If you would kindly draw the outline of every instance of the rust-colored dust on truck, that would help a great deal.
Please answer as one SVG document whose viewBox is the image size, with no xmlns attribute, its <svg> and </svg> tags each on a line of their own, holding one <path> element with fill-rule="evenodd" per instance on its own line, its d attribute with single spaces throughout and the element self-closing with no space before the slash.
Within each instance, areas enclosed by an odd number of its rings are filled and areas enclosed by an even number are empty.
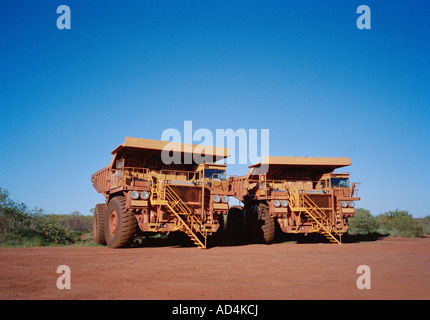
<svg viewBox="0 0 430 320">
<path fill-rule="evenodd" d="M 225 237 L 239 235 L 269 243 L 273 241 L 275 232 L 275 223 L 279 224 L 281 231 L 288 233 L 322 233 L 332 242 L 340 244 L 342 235 L 348 230 L 347 218 L 355 215 L 356 183 L 350 183 L 348 173 L 334 173 L 334 170 L 351 164 L 348 158 L 265 157 L 261 163 L 249 166 L 249 173 L 242 177 L 226 176 L 226 164 L 218 163 L 229 156 L 228 148 L 195 145 L 126 137 L 124 142 L 112 152 L 113 157 L 110 164 L 92 175 L 91 180 L 95 189 L 105 197 L 105 203 L 96 204 L 93 222 L 93 239 L 96 243 L 105 244 L 114 249 L 130 245 L 137 234 L 184 232 L 198 248 L 207 248 L 207 237 L 222 230 Z M 176 157 L 173 161 L 163 161 L 163 153 L 173 145 Z M 244 206 L 229 206 L 230 196 L 238 199 Z"/>
</svg>

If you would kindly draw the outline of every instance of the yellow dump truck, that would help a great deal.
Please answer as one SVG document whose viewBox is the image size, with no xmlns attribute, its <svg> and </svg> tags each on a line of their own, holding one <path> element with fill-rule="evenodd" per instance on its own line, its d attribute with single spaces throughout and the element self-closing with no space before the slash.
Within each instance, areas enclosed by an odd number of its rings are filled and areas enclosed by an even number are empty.
<svg viewBox="0 0 430 320">
<path fill-rule="evenodd" d="M 129 245 L 137 231 L 146 232 L 171 232 L 180 231 L 186 233 L 198 247 L 205 248 L 207 244 L 207 236 L 217 231 L 222 216 L 229 211 L 228 182 L 226 178 L 226 165 L 214 163 L 229 156 L 228 148 L 208 147 L 202 149 L 202 145 L 194 145 L 126 137 L 124 143 L 120 145 L 112 152 L 113 156 L 111 163 L 91 176 L 94 189 L 105 196 L 106 201 L 96 205 L 93 222 L 93 238 L 95 242 L 117 248 Z M 163 151 L 169 153 L 175 151 L 179 161 L 166 164 L 162 160 Z M 203 158 L 212 162 L 198 163 L 195 159 Z"/>
<path fill-rule="evenodd" d="M 247 175 L 240 177 L 233 177 L 230 182 L 234 196 L 243 203 L 243 207 L 233 206 L 229 213 L 230 228 L 236 232 L 240 232 L 248 237 L 256 237 L 269 244 L 274 239 L 275 223 L 279 224 L 281 230 L 286 233 L 320 233 L 326 236 L 331 242 L 341 244 L 341 235 L 348 231 L 347 218 L 355 215 L 355 201 L 360 200 L 357 194 L 357 184 L 349 182 L 349 173 L 334 173 L 335 169 L 351 165 L 350 158 L 287 157 L 265 157 L 262 163 L 255 164 L 250 166 Z"/>
</svg>

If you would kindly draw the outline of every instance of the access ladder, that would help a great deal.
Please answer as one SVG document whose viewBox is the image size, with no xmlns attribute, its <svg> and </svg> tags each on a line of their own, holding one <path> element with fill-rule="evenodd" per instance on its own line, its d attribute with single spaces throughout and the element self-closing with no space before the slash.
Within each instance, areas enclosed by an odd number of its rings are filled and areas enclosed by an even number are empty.
<svg viewBox="0 0 430 320">
<path fill-rule="evenodd" d="M 183 201 L 169 185 L 162 183 L 157 174 L 153 174 L 151 180 L 151 204 L 162 206 L 170 213 L 176 217 L 179 230 L 185 232 L 192 241 L 196 245 L 200 248 L 205 249 L 207 245 L 207 236 L 208 234 L 201 218 L 195 214 L 191 208 Z"/>
<path fill-rule="evenodd" d="M 342 230 L 328 217 L 326 215 L 322 209 L 318 207 L 315 203 L 306 193 L 300 192 L 294 187 L 288 187 L 290 209 L 294 212 L 304 213 L 313 223 L 313 229 L 318 232 L 322 233 L 330 242 L 337 244 L 341 244 Z"/>
</svg>

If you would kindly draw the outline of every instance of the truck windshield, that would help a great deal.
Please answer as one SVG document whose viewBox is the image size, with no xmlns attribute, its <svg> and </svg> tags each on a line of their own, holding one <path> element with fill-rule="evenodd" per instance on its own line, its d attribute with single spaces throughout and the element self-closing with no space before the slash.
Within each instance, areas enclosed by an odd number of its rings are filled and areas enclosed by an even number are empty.
<svg viewBox="0 0 430 320">
<path fill-rule="evenodd" d="M 221 180 L 225 180 L 225 172 L 224 170 L 216 169 L 205 169 L 204 172 L 205 179 Z"/>
<path fill-rule="evenodd" d="M 334 187 L 344 187 L 349 188 L 349 179 L 347 178 L 331 178 L 331 186 Z"/>
</svg>

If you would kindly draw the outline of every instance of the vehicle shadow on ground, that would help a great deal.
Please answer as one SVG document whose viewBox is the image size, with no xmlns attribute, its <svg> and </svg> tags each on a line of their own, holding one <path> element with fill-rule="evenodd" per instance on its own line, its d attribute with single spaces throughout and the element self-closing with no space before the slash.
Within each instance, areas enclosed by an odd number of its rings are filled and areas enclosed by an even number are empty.
<svg viewBox="0 0 430 320">
<path fill-rule="evenodd" d="M 304 234 L 280 234 L 275 237 L 274 243 L 286 243 L 290 242 L 300 244 L 305 244 L 332 243 L 324 235 L 315 233 L 306 235 Z M 371 233 L 373 234 L 346 234 L 342 235 L 341 242 L 344 243 L 350 243 L 371 242 L 380 240 L 388 236 L 388 234 Z"/>
<path fill-rule="evenodd" d="M 197 247 L 186 234 L 177 232 L 167 235 L 159 234 L 154 236 L 153 234 L 136 237 L 131 247 L 135 248 L 142 247 L 171 247 L 182 248 Z M 232 237 L 223 233 L 219 233 L 208 237 L 207 242 L 207 248 L 219 247 L 242 246 L 257 244 L 262 244 L 263 242 L 256 239 L 251 239 L 244 237 Z M 321 234 L 312 233 L 307 235 L 303 234 L 293 234 L 277 233 L 272 243 L 274 244 L 285 243 L 308 244 L 331 243 L 328 239 Z M 388 236 L 388 234 L 371 233 L 373 234 L 346 234 L 342 236 L 342 243 L 346 244 L 350 243 L 371 242 L 380 240 Z"/>
<path fill-rule="evenodd" d="M 273 244 L 287 243 L 300 244 L 310 244 L 331 243 L 324 235 L 315 233 L 306 235 L 304 234 L 286 234 L 282 233 L 276 235 L 272 243 Z M 342 236 L 341 242 L 345 244 L 350 243 L 371 242 L 381 240 L 389 235 L 387 234 L 372 233 L 364 235 L 358 234 L 346 234 Z M 253 244 L 262 244 L 264 242 L 253 239 L 230 239 L 226 238 L 221 240 L 214 243 L 214 246 L 241 246 Z"/>
<path fill-rule="evenodd" d="M 381 240 L 389 236 L 389 234 L 372 233 L 370 234 L 347 234 L 342 237 L 342 242 L 345 243 L 350 243 L 369 242 Z"/>
<path fill-rule="evenodd" d="M 155 235 L 153 234 L 146 235 L 142 235 L 135 237 L 134 242 L 129 246 L 133 248 L 146 247 L 168 247 L 183 248 L 196 247 L 192 240 L 184 233 L 180 232 L 173 232 L 168 235 L 162 234 Z M 207 237 L 207 249 L 215 247 L 242 246 L 257 243 L 259 243 L 255 241 L 250 241 L 243 238 L 232 238 L 224 233 L 220 232 Z"/>
<path fill-rule="evenodd" d="M 179 232 L 175 232 L 168 235 L 164 234 L 156 234 L 142 235 L 136 236 L 133 243 L 131 247 L 135 248 L 142 247 L 195 247 L 195 246 L 189 237 L 184 233 Z"/>
</svg>

